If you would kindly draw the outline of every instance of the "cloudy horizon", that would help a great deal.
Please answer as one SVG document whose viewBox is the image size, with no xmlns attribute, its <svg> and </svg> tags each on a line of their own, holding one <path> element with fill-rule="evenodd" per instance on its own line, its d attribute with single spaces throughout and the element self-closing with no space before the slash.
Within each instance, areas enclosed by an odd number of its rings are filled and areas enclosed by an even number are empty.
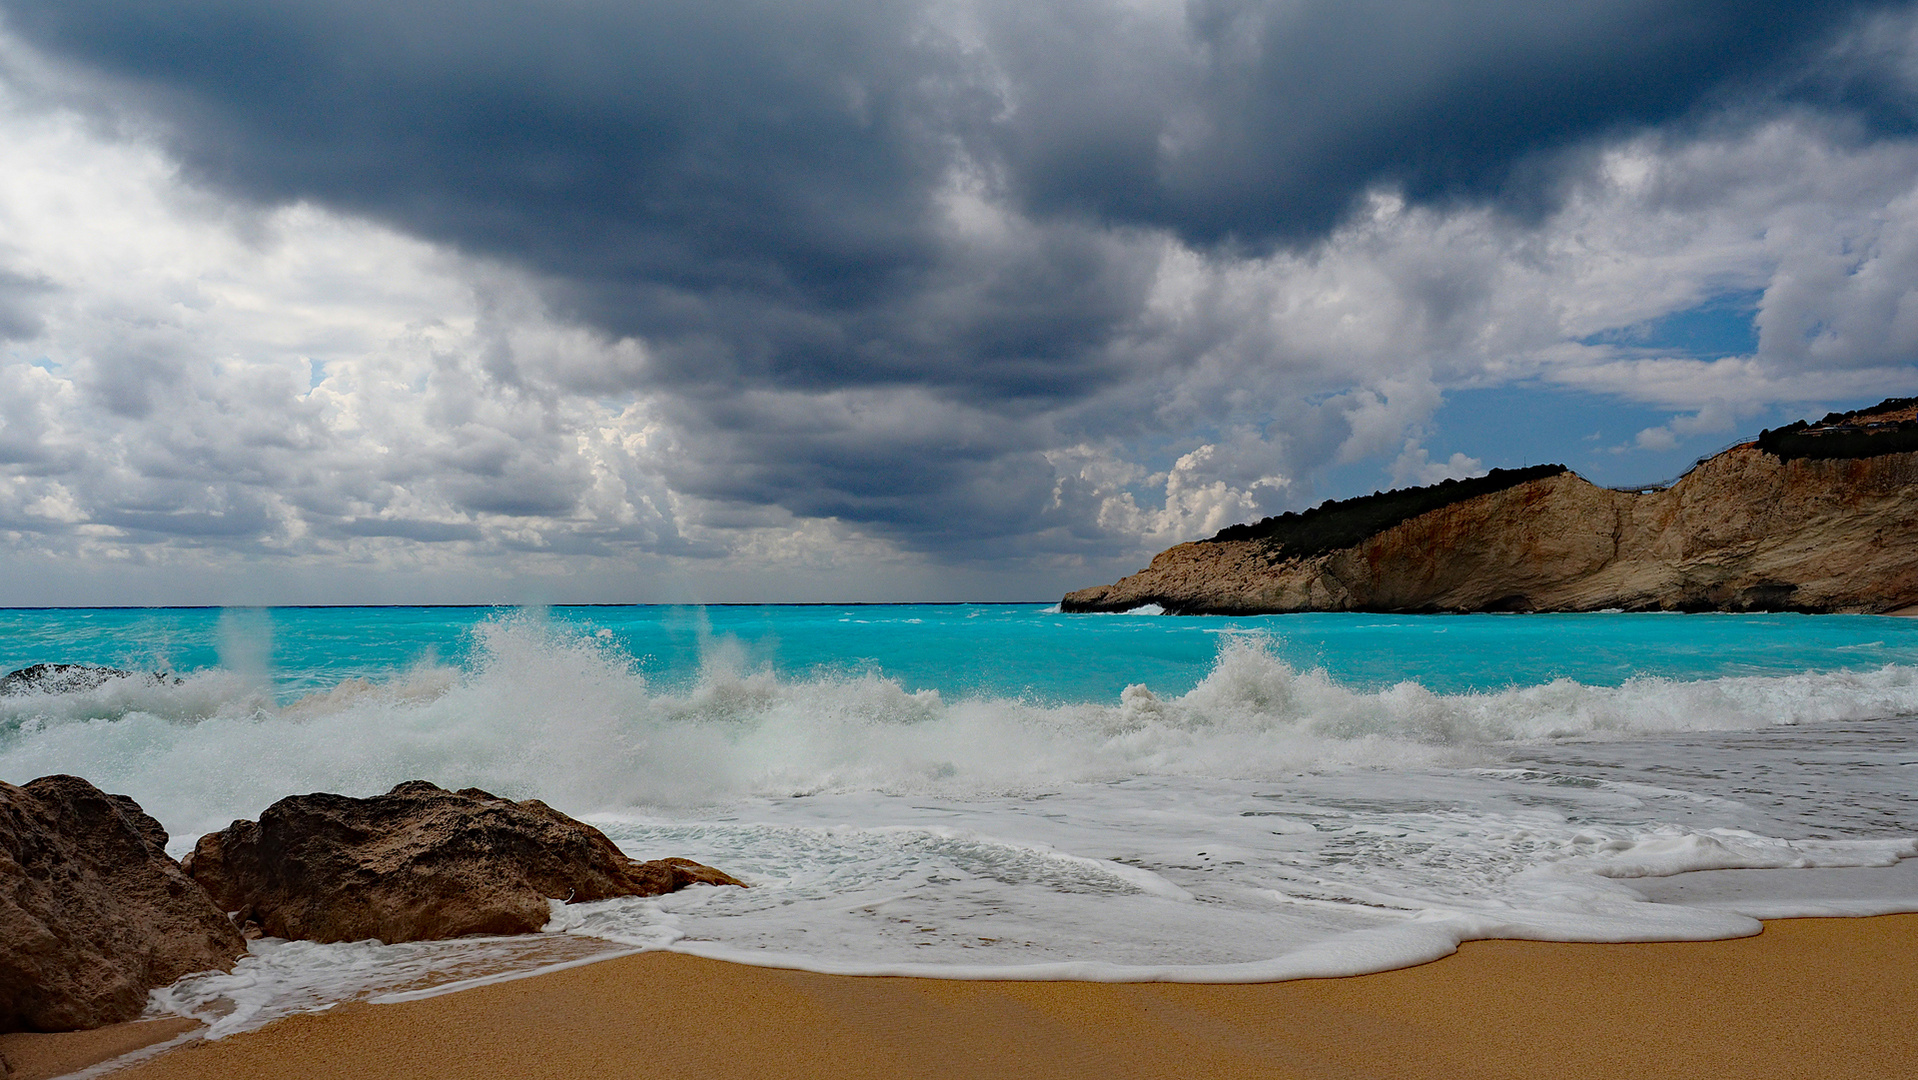
<svg viewBox="0 0 1918 1080">
<path fill-rule="evenodd" d="M 1411 6 L 1283 0 L 610 2 L 0 0 L 0 605 L 1045 600 L 1128 573 L 1169 544 L 1321 500 L 1552 460 L 1608 485 L 1657 482 L 1758 428 L 1918 392 L 1918 5 L 1619 2 Z"/>
</svg>

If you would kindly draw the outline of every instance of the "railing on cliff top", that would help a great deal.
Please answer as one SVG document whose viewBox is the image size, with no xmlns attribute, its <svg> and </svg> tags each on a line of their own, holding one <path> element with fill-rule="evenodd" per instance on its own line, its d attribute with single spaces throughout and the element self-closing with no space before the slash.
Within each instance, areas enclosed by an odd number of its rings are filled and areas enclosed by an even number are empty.
<svg viewBox="0 0 1918 1080">
<path fill-rule="evenodd" d="M 1607 486 L 1607 490 L 1625 493 L 1646 494 L 1669 489 L 1705 463 L 1729 450 L 1754 441 L 1747 438 L 1740 438 L 1724 445 L 1716 450 L 1695 459 L 1693 463 L 1675 477 L 1654 484 L 1614 486 Z"/>
</svg>

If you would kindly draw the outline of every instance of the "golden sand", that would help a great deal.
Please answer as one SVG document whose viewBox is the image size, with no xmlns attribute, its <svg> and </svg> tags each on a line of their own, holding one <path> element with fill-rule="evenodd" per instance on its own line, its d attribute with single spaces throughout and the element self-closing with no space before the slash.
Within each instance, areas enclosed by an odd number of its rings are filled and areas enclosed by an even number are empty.
<svg viewBox="0 0 1918 1080">
<path fill-rule="evenodd" d="M 416 1002 L 344 1006 L 324 1014 L 286 1019 L 253 1033 L 177 1049 L 115 1074 L 116 1080 L 325 1080 L 608 1077 L 691 1074 L 737 1077 L 902 1078 L 1422 1078 L 1897 1078 L 1918 1073 L 1918 914 L 1874 918 L 1777 921 L 1754 938 L 1706 943 L 1578 944 L 1496 941 L 1467 943 L 1455 956 L 1415 968 L 1351 978 L 1248 985 L 1112 984 L 858 978 L 749 967 L 671 954 L 645 954 Z"/>
<path fill-rule="evenodd" d="M 92 1030 L 57 1033 L 18 1033 L 0 1034 L 0 1055 L 11 1068 L 6 1080 L 43 1080 L 64 1075 L 169 1039 L 201 1026 L 195 1021 L 179 1019 L 162 1019 L 118 1024 Z"/>
</svg>

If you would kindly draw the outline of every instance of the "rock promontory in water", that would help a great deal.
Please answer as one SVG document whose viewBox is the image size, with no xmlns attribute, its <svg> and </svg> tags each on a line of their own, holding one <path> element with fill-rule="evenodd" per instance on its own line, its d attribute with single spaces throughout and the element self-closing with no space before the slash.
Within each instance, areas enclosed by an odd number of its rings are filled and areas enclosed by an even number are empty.
<svg viewBox="0 0 1918 1080">
<path fill-rule="evenodd" d="M 577 902 L 668 893 L 692 884 L 744 885 L 721 871 L 681 858 L 641 862 L 628 858 L 602 833 L 535 800 L 513 802 L 474 788 L 451 792 L 425 781 L 408 781 L 379 796 L 364 799 L 324 793 L 284 798 L 264 811 L 257 822 L 243 821 L 202 837 L 186 861 L 187 870 L 223 908 L 253 931 L 271 936 L 329 942 L 375 939 L 389 943 L 483 934 L 536 933 L 551 919 L 549 900 Z"/>
<path fill-rule="evenodd" d="M 77 1030 L 136 1019 L 146 1006 L 149 991 L 192 972 L 230 969 L 247 948 L 240 931 L 164 851 L 168 837 L 162 826 L 127 796 L 107 794 L 79 777 L 54 775 L 19 786 L 0 782 L 0 1032 Z"/>
<path fill-rule="evenodd" d="M 1210 539 L 1178 545 L 1159 554 L 1147 568 L 1114 584 L 1069 593 L 1060 606 L 1067 612 L 1123 611 L 1154 604 L 1179 614 L 1250 614 L 1317 611 L 1425 612 L 1653 610 L 1887 613 L 1918 606 L 1918 397 L 1774 430 L 1708 458 L 1670 486 L 1632 490 L 1600 488 L 1559 465 L 1495 471 L 1484 477 L 1357 498 L 1225 529 Z"/>
<path fill-rule="evenodd" d="M 95 689 L 111 681 L 121 679 L 138 679 L 158 684 L 178 684 L 182 680 L 161 672 L 143 674 L 116 668 L 92 665 L 64 663 L 38 663 L 0 676 L 0 697 L 33 693 L 72 693 Z"/>
</svg>

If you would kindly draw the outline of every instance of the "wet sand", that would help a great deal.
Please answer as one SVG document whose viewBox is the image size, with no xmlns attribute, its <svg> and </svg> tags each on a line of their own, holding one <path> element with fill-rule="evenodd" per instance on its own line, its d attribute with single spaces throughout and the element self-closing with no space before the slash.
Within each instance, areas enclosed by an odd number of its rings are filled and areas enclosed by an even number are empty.
<svg viewBox="0 0 1918 1080">
<path fill-rule="evenodd" d="M 49 1080 L 169 1039 L 202 1026 L 196 1022 L 179 1018 L 117 1024 L 93 1030 L 56 1033 L 0 1033 L 0 1059 L 4 1059 L 11 1071 L 0 1070 L 7 1080 Z"/>
<path fill-rule="evenodd" d="M 1469 943 L 1452 957 L 1419 967 L 1353 978 L 1250 985 L 1026 983 L 842 977 L 737 965 L 672 954 L 645 954 L 416 1002 L 345 1006 L 218 1042 L 189 1045 L 114 1074 L 117 1080 L 265 1080 L 607 1077 L 710 1072 L 730 1077 L 935 1078 L 1457 1078 L 1841 1078 L 1918 1076 L 1918 914 L 1872 918 L 1776 921 L 1754 938 L 1705 943 L 1579 944 L 1495 941 Z"/>
</svg>

